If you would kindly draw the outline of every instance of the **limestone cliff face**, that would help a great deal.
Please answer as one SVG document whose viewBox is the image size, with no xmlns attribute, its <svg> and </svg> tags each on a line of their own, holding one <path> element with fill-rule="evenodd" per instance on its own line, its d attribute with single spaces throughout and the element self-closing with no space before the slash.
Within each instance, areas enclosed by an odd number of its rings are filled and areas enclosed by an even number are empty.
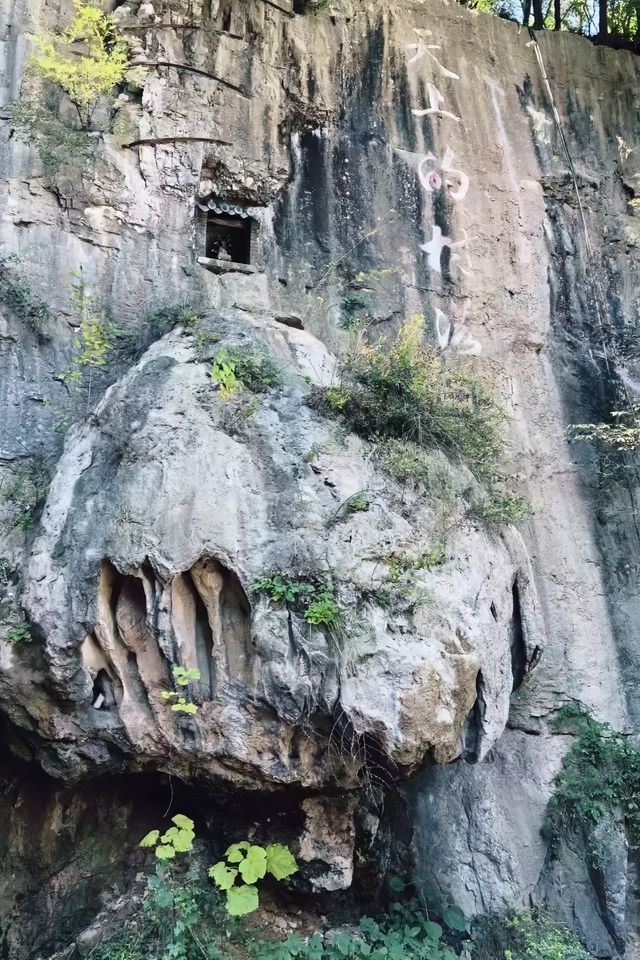
<svg viewBox="0 0 640 960">
<path fill-rule="evenodd" d="M 637 949 L 633 859 L 614 837 L 605 875 L 594 876 L 571 843 L 552 861 L 539 829 L 568 738 L 549 731 L 548 721 L 562 704 L 575 700 L 619 729 L 638 733 L 636 473 L 601 484 L 591 450 L 567 445 L 566 425 L 603 418 L 620 383 L 635 393 L 638 220 L 629 204 L 638 186 L 637 60 L 562 34 L 537 37 L 558 114 L 557 124 L 530 36 L 515 26 L 435 0 L 334 0 L 332 12 L 293 14 L 287 1 L 227 0 L 116 4 L 115 14 L 147 68 L 142 86 L 120 97 L 110 133 L 106 116 L 83 146 L 60 151 L 54 165 L 16 136 L 8 119 L 14 99 L 34 91 L 23 75 L 29 32 L 66 23 L 71 2 L 14 1 L 0 11 L 0 244 L 51 312 L 39 337 L 11 310 L 0 304 L 0 467 L 7 480 L 26 463 L 44 462 L 53 476 L 39 528 L 25 533 L 5 522 L 1 538 L 3 605 L 24 607 L 36 639 L 20 648 L 0 640 L 0 707 L 6 744 L 56 777 L 75 782 L 101 773 L 168 772 L 198 787 L 311 793 L 321 810 L 327 793 L 355 791 L 373 751 L 386 785 L 413 777 L 406 791 L 417 883 L 438 903 L 457 903 L 470 915 L 544 901 L 600 955 Z M 419 575 L 430 603 L 387 610 L 375 601 L 380 561 L 401 549 L 426 549 L 437 527 L 433 504 L 411 499 L 381 472 L 367 443 L 342 432 L 309 403 L 313 384 L 330 382 L 354 305 L 383 336 L 418 311 L 449 364 L 470 366 L 487 376 L 510 415 L 508 465 L 535 510 L 523 531 L 498 536 L 467 520 L 447 539 L 448 565 Z M 290 569 L 331 580 L 345 610 L 351 644 L 337 656 L 329 636 L 251 593 L 251 583 L 267 570 Z M 79 267 L 120 333 L 107 365 L 76 393 L 56 376 L 67 368 L 75 323 L 69 274 Z M 221 404 L 208 373 L 216 351 L 245 344 L 270 354 L 283 380 L 245 415 Z M 162 698 L 175 663 L 201 670 L 197 716 L 176 719 Z M 247 214 L 241 265 L 234 265 L 207 223 L 232 208 Z M 149 314 L 184 303 L 204 314 L 201 330 L 153 328 Z M 365 488 L 373 501 L 368 512 L 343 514 L 344 501 Z M 114 700 L 95 709 L 98 675 L 108 678 Z M 19 956 L 15 919 L 5 910 L 3 936 Z M 324 885 L 345 886 L 352 877 L 346 866 Z M 349 816 L 351 800 L 335 802 Z"/>
</svg>

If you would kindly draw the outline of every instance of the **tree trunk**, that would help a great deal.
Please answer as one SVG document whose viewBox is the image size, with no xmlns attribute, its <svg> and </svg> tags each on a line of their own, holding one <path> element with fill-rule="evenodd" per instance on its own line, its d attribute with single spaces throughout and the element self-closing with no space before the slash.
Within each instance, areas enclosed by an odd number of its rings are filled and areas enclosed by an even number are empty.
<svg viewBox="0 0 640 960">
<path fill-rule="evenodd" d="M 523 25 L 528 28 L 531 14 L 531 0 L 524 0 L 523 15 Z"/>
<path fill-rule="evenodd" d="M 561 28 L 562 13 L 561 12 L 561 0 L 554 0 L 554 30 L 558 32 Z"/>
<path fill-rule="evenodd" d="M 542 4 L 542 0 L 533 0 L 534 29 L 540 30 L 544 28 L 544 22 Z M 600 2 L 604 2 L 604 0 L 600 0 Z"/>
<path fill-rule="evenodd" d="M 598 0 L 599 18 L 599 27 L 598 38 L 601 42 L 606 43 L 608 35 L 608 7 L 607 0 Z"/>
</svg>

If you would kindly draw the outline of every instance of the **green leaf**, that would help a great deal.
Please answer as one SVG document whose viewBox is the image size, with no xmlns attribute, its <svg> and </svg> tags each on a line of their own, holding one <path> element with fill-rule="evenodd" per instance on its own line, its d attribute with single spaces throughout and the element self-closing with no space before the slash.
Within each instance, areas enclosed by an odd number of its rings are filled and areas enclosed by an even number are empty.
<svg viewBox="0 0 640 960">
<path fill-rule="evenodd" d="M 424 925 L 425 934 L 429 939 L 436 940 L 440 939 L 442 937 L 443 931 L 442 927 L 438 924 L 432 921 L 427 921 Z"/>
<path fill-rule="evenodd" d="M 208 875 L 220 889 L 229 891 L 231 889 L 238 874 L 238 870 L 229 868 L 223 861 L 220 861 L 208 870 Z"/>
<path fill-rule="evenodd" d="M 245 859 L 240 863 L 239 870 L 246 884 L 252 884 L 264 877 L 267 869 L 267 854 L 264 848 L 256 845 L 251 845 L 248 850 Z"/>
<path fill-rule="evenodd" d="M 193 703 L 178 703 L 172 705 L 171 710 L 175 712 L 193 715 L 197 714 L 198 710 L 197 705 Z"/>
<path fill-rule="evenodd" d="M 161 845 L 156 848 L 155 854 L 157 858 L 161 860 L 167 860 L 172 859 L 176 856 L 176 851 L 173 846 L 169 845 Z"/>
<path fill-rule="evenodd" d="M 268 845 L 266 849 L 266 870 L 273 875 L 276 880 L 281 880 L 297 872 L 299 868 L 293 855 L 287 846 L 278 843 Z"/>
<path fill-rule="evenodd" d="M 227 892 L 227 903 L 226 901 L 227 912 L 232 916 L 243 916 L 256 910 L 259 905 L 258 893 L 255 885 L 243 885 L 231 888 Z"/>
<path fill-rule="evenodd" d="M 389 878 L 388 883 L 389 890 L 395 893 L 403 892 L 405 884 L 402 879 L 398 875 L 394 875 Z"/>
<path fill-rule="evenodd" d="M 188 817 L 182 814 L 178 814 L 172 817 L 172 822 L 178 827 L 182 829 L 190 831 L 194 831 L 194 821 Z"/>
<path fill-rule="evenodd" d="M 442 918 L 445 924 L 452 930 L 459 932 L 465 932 L 469 929 L 469 924 L 461 910 L 457 907 L 453 906 L 445 910 Z"/>
<path fill-rule="evenodd" d="M 335 946 L 342 956 L 346 957 L 350 954 L 351 939 L 344 934 L 339 934 L 332 940 L 332 946 Z"/>
<path fill-rule="evenodd" d="M 232 863 L 240 863 L 244 858 L 246 850 L 247 852 L 251 845 L 248 841 L 240 841 L 230 846 L 225 853 L 225 856 L 228 861 Z"/>
<path fill-rule="evenodd" d="M 177 852 L 187 852 L 192 849 L 195 835 L 191 830 L 180 830 L 177 837 L 173 840 L 173 846 Z"/>
<path fill-rule="evenodd" d="M 160 834 L 160 830 L 152 830 L 140 841 L 139 846 L 142 847 L 147 848 L 155 846 L 159 838 Z"/>
</svg>

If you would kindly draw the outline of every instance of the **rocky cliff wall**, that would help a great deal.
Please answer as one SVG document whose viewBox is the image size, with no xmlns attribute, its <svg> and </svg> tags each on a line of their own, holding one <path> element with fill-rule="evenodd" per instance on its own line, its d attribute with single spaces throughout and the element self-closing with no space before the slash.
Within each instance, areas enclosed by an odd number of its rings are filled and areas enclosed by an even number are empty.
<svg viewBox="0 0 640 960">
<path fill-rule="evenodd" d="M 163 770 L 205 787 L 222 781 L 254 789 L 352 790 L 368 749 L 390 783 L 417 773 L 407 791 L 417 880 L 434 900 L 458 903 L 470 915 L 544 900 L 601 955 L 634 948 L 637 924 L 633 859 L 614 850 L 608 876 L 592 875 L 571 845 L 553 862 L 539 832 L 568 737 L 548 729 L 559 705 L 577 700 L 602 720 L 633 734 L 638 727 L 636 472 L 606 476 L 591 447 L 567 445 L 566 427 L 608 414 L 619 386 L 635 392 L 638 221 L 631 203 L 638 186 L 637 60 L 562 34 L 537 37 L 558 120 L 529 34 L 515 25 L 436 1 L 397 4 L 335 2 L 331 11 L 298 15 L 259 0 L 117 4 L 116 17 L 148 67 L 144 81 L 121 96 L 112 124 L 98 114 L 91 137 L 48 158 L 42 144 L 26 144 L 8 120 L 13 100 L 33 89 L 23 75 L 29 33 L 66 22 L 72 4 L 33 0 L 5 5 L 0 15 L 2 94 L 0 243 L 50 311 L 39 335 L 6 306 L 2 311 L 0 464 L 7 482 L 26 464 L 44 464 L 54 476 L 40 527 L 24 532 L 7 521 L 1 540 L 7 609 L 22 603 L 37 639 L 20 650 L 3 643 L 0 684 L 7 743 L 55 776 L 78 780 L 105 771 Z M 419 611 L 384 611 L 365 597 L 376 583 L 376 558 L 432 542 L 434 505 L 406 504 L 406 494 L 377 473 L 367 443 L 342 436 L 306 403 L 312 383 L 329 383 L 353 313 L 364 312 L 381 336 L 418 311 L 447 363 L 483 372 L 510 413 L 508 465 L 535 510 L 522 531 L 497 537 L 468 522 L 448 543 L 451 564 L 420 576 L 433 601 Z M 249 584 L 266 569 L 295 565 L 335 579 L 341 599 L 364 629 L 356 657 L 336 663 L 324 637 L 252 600 Z M 233 422 L 214 405 L 208 376 L 216 342 L 266 349 L 283 372 L 284 390 Z M 64 382 L 75 324 L 71 272 L 81 267 L 97 305 L 118 327 L 117 349 L 80 391 Z M 213 257 L 204 219 L 224 202 L 252 218 L 251 263 L 242 269 Z M 192 721 L 170 724 L 159 696 L 177 660 L 206 672 L 202 712 Z M 151 313 L 184 304 L 206 316 L 203 328 L 164 335 Z M 362 487 L 374 491 L 377 511 L 331 524 L 342 503 Z M 103 668 L 115 684 L 113 710 L 94 710 L 96 677 Z M 349 746 L 335 771 L 335 729 Z M 522 664 L 513 669 L 512 649 L 520 643 Z"/>
</svg>

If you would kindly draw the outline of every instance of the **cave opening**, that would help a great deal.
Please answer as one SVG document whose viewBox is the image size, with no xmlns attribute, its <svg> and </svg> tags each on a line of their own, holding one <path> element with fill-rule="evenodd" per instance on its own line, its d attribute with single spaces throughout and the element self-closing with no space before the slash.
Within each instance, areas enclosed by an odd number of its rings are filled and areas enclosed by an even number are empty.
<svg viewBox="0 0 640 960">
<path fill-rule="evenodd" d="M 218 213 L 214 210 L 207 213 L 206 230 L 205 253 L 207 258 L 248 265 L 251 263 L 251 250 L 252 220 L 244 213 L 230 213 L 222 212 Z"/>
</svg>

